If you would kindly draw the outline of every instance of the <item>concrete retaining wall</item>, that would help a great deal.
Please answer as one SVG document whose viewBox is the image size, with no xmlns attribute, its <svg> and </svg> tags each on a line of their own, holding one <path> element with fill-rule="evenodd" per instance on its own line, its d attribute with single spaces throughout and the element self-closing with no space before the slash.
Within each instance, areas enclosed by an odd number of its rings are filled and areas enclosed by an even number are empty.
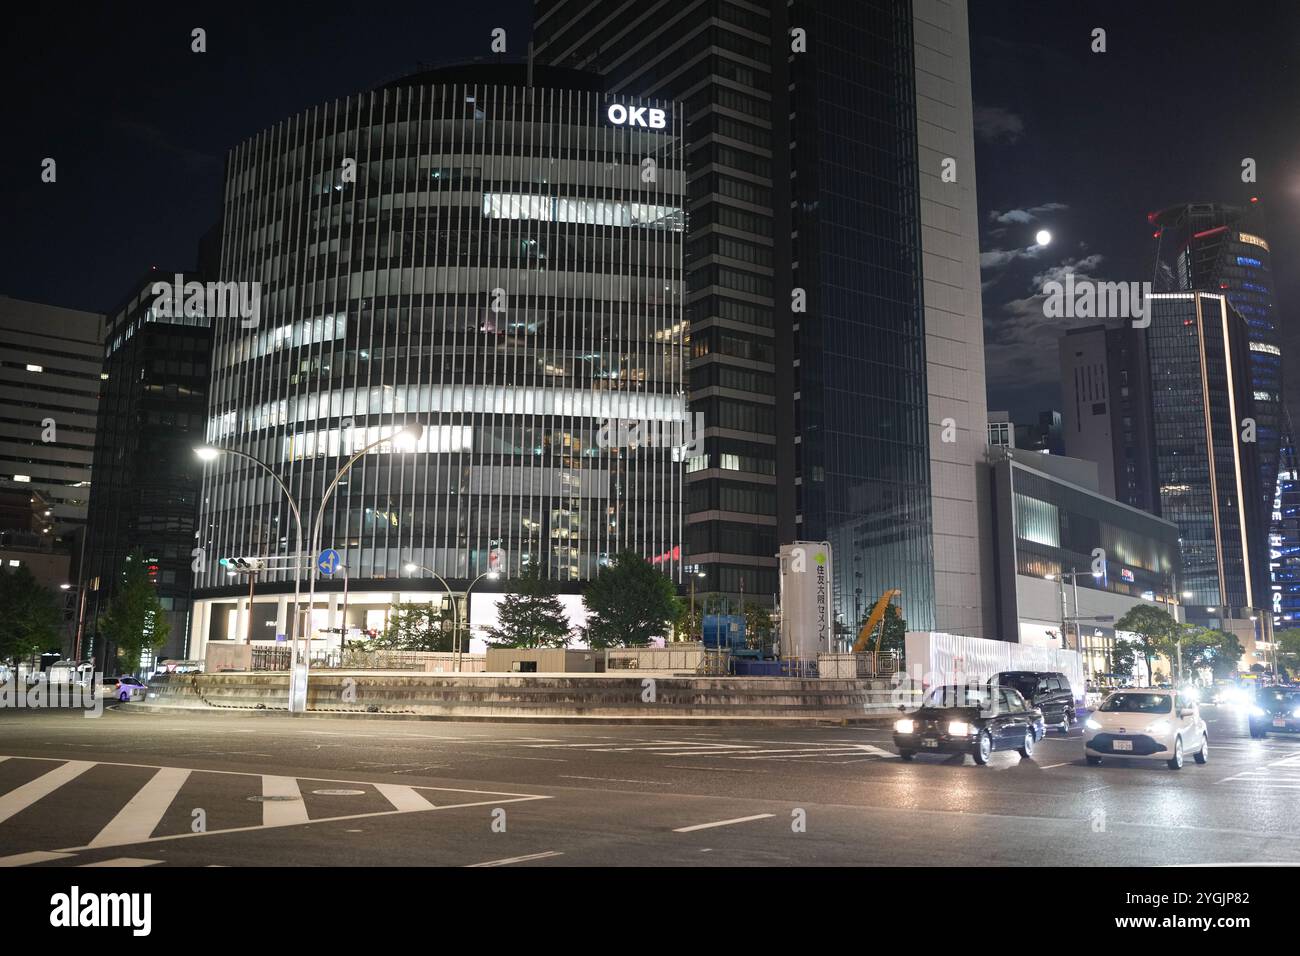
<svg viewBox="0 0 1300 956">
<path fill-rule="evenodd" d="M 309 682 L 308 709 L 323 712 L 375 712 L 447 717 L 820 717 L 836 719 L 888 714 L 895 706 L 890 685 L 884 681 L 767 678 L 703 678 L 591 675 L 427 675 L 330 671 L 313 674 Z M 174 706 L 282 710 L 287 706 L 288 674 L 264 673 L 183 675 L 169 678 L 151 685 L 147 703 Z M 648 679 L 653 680 L 653 702 L 649 698 Z"/>
</svg>

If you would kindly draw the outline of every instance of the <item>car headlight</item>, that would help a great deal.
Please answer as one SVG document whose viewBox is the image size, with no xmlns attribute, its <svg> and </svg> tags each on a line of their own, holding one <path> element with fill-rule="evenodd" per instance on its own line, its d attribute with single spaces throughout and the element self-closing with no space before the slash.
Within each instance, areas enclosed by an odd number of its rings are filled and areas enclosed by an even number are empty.
<svg viewBox="0 0 1300 956">
<path fill-rule="evenodd" d="M 1085 727 L 1094 731 L 1102 729 L 1102 725 L 1092 718 L 1088 718 L 1085 722 Z"/>
<path fill-rule="evenodd" d="M 1300 719 L 1300 707 L 1292 712 L 1292 718 L 1296 719 Z"/>
<path fill-rule="evenodd" d="M 1264 709 L 1256 705 L 1251 707 L 1249 711 L 1250 715 L 1256 717 L 1262 717 L 1266 715 Z"/>
<path fill-rule="evenodd" d="M 1147 733 L 1162 734 L 1169 732 L 1171 726 L 1169 722 L 1165 720 L 1160 720 L 1150 724 L 1147 728 Z"/>
<path fill-rule="evenodd" d="M 947 731 L 950 736 L 968 736 L 971 732 L 971 728 L 969 723 L 962 721 L 952 721 L 948 724 Z"/>
<path fill-rule="evenodd" d="M 895 722 L 894 728 L 897 733 L 904 734 L 909 734 L 913 733 L 915 725 L 913 720 L 909 719 L 901 719 Z"/>
</svg>

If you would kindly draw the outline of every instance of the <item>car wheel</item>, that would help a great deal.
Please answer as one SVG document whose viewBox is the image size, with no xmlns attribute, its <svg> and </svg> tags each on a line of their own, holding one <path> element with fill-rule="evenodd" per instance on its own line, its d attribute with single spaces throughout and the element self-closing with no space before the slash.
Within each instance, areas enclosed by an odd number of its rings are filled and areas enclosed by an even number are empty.
<svg viewBox="0 0 1300 956">
<path fill-rule="evenodd" d="M 1257 730 L 1253 727 L 1250 732 L 1252 737 L 1256 739 L 1263 739 L 1267 737 L 1267 732 L 1261 729 Z"/>
<path fill-rule="evenodd" d="M 1195 755 L 1195 760 L 1197 764 L 1203 765 L 1208 762 L 1208 735 L 1203 735 L 1202 744 L 1201 748 Z"/>
<path fill-rule="evenodd" d="M 900 758 L 905 761 L 909 761 L 913 759 L 915 755 L 915 751 L 905 750 L 900 750 L 899 753 Z"/>
<path fill-rule="evenodd" d="M 976 763 L 979 765 L 985 765 L 989 762 L 993 748 L 993 744 L 991 735 L 986 729 L 978 737 L 976 749 L 973 755 Z"/>
<path fill-rule="evenodd" d="M 1070 713 L 1068 707 L 1062 710 L 1062 721 L 1059 729 L 1063 735 L 1068 735 L 1071 726 Z"/>
<path fill-rule="evenodd" d="M 1034 732 L 1031 730 L 1026 732 L 1023 745 L 1018 751 L 1022 759 L 1032 759 L 1034 750 L 1035 740 Z"/>
<path fill-rule="evenodd" d="M 119 700 L 122 702 L 129 702 L 130 697 L 129 692 L 124 691 L 119 694 Z"/>
<path fill-rule="evenodd" d="M 1181 737 L 1177 737 L 1175 743 L 1174 756 L 1168 760 L 1168 766 L 1174 770 L 1181 770 L 1184 764 L 1183 747 Z"/>
<path fill-rule="evenodd" d="M 1102 764 L 1102 758 L 1098 756 L 1086 755 L 1086 760 L 1089 765 L 1096 766 Z"/>
</svg>

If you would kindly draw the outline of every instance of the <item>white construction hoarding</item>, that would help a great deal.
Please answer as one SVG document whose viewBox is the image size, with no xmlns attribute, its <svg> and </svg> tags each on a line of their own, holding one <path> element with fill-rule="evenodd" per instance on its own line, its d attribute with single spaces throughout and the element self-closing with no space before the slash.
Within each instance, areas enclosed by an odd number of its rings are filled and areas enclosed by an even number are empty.
<svg viewBox="0 0 1300 956">
<path fill-rule="evenodd" d="M 1058 672 L 1068 677 L 1076 699 L 1083 700 L 1086 686 L 1082 658 L 1078 652 L 1037 645 L 1029 645 L 934 632 L 907 632 L 905 641 L 907 677 L 918 682 L 925 688 L 946 683 L 982 683 L 996 673 L 1016 670 Z"/>
</svg>

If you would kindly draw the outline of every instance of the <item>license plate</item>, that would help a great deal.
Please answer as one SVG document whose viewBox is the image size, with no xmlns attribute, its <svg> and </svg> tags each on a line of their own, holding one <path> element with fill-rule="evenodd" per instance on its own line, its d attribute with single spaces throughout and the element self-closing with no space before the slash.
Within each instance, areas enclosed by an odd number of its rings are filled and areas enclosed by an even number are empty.
<svg viewBox="0 0 1300 956">
<path fill-rule="evenodd" d="M 930 748 L 937 748 L 939 744 L 938 740 L 931 739 L 927 739 L 922 741 L 923 746 Z"/>
<path fill-rule="evenodd" d="M 1112 745 L 1114 750 L 1119 751 L 1133 751 L 1133 745 L 1132 741 L 1122 740 L 1115 740 Z"/>
<path fill-rule="evenodd" d="M 1273 726 L 1278 727 L 1285 727 L 1287 722 L 1284 718 L 1275 718 L 1273 721 Z"/>
</svg>

